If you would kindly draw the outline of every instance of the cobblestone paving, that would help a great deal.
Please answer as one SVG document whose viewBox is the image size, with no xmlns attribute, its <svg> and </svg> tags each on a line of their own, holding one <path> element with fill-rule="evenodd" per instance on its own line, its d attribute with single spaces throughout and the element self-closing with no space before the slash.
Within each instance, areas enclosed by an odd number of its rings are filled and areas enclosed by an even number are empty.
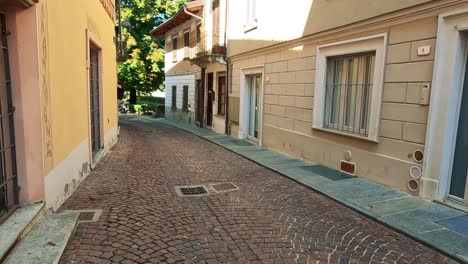
<svg viewBox="0 0 468 264">
<path fill-rule="evenodd" d="M 178 129 L 158 124 L 140 123 L 136 121 L 121 121 L 121 132 L 119 143 L 66 202 L 61 209 L 104 209 L 98 223 L 79 224 L 66 249 L 60 263 L 281 263 L 456 263 L 445 256 L 411 239 L 365 217 L 348 208 L 220 147 Z M 219 182 L 233 182 L 240 190 L 201 197 L 178 197 L 174 189 L 179 185 L 206 184 Z"/>
</svg>

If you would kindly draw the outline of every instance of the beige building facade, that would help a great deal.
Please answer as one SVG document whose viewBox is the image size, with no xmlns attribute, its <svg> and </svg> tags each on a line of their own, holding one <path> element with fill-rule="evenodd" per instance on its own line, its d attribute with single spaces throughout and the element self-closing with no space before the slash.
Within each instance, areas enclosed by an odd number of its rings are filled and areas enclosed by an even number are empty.
<svg viewBox="0 0 468 264">
<path fill-rule="evenodd" d="M 166 115 L 167 119 L 214 130 L 219 133 L 225 133 L 226 123 L 225 118 L 226 112 L 225 108 L 227 80 L 225 56 L 225 15 L 227 0 L 208 1 L 204 0 L 198 0 L 185 3 L 173 17 L 153 30 L 152 35 L 156 37 L 164 37 L 166 41 L 165 68 Z"/>
<path fill-rule="evenodd" d="M 451 0 L 374 1 L 325 1 L 297 0 L 290 4 L 297 12 L 284 12 L 284 7 L 264 0 L 244 0 L 239 3 L 229 2 L 227 23 L 229 72 L 229 130 L 231 135 L 252 141 L 264 147 L 305 160 L 313 161 L 334 169 L 343 170 L 364 178 L 425 198 L 445 202 L 466 210 L 468 202 L 466 175 L 454 176 L 457 133 L 466 133 L 458 126 L 462 107 L 468 103 L 461 100 L 463 88 L 466 59 L 466 30 L 468 2 Z"/>
</svg>

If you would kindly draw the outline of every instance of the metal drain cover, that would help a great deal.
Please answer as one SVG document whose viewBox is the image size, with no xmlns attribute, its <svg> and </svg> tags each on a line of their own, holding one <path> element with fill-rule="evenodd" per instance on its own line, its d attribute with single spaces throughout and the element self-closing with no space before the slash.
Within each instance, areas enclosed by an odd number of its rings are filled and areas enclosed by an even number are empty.
<svg viewBox="0 0 468 264">
<path fill-rule="evenodd" d="M 79 215 L 79 221 L 89 221 L 93 220 L 95 213 L 96 212 L 81 212 Z"/>
<path fill-rule="evenodd" d="M 178 186 L 176 187 L 176 191 L 179 196 L 204 196 L 209 194 L 208 191 L 208 190 L 205 186 L 201 185 L 197 185 L 195 186 Z"/>
<path fill-rule="evenodd" d="M 222 192 L 238 190 L 239 188 L 232 183 L 228 182 L 226 183 L 212 184 L 211 187 L 217 192 Z"/>
<path fill-rule="evenodd" d="M 78 224 L 84 223 L 88 223 L 97 222 L 102 214 L 102 209 L 85 209 L 81 210 L 68 210 L 64 212 L 78 212 L 79 214 L 78 220 Z"/>
</svg>

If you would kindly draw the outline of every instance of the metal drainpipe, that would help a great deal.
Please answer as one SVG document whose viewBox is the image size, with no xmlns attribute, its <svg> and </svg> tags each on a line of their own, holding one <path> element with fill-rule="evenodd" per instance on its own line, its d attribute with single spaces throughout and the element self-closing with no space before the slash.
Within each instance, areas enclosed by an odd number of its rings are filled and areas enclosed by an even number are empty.
<svg viewBox="0 0 468 264">
<path fill-rule="evenodd" d="M 224 51 L 223 58 L 226 63 L 226 80 L 225 90 L 226 88 L 225 95 L 225 134 L 228 135 L 230 134 L 229 119 L 229 85 L 231 77 L 230 74 L 230 61 L 227 55 L 227 32 L 228 10 L 228 4 L 229 0 L 225 0 L 225 19 L 224 40 Z"/>
</svg>

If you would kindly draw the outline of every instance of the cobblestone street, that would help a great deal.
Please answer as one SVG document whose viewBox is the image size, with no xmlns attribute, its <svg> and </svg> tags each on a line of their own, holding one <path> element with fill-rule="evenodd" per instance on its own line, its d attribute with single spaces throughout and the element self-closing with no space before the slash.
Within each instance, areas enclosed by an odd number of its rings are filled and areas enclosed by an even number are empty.
<svg viewBox="0 0 468 264">
<path fill-rule="evenodd" d="M 184 131 L 160 124 L 122 120 L 119 142 L 65 203 L 60 210 L 81 209 L 103 209 L 99 222 L 80 224 L 66 248 L 60 263 L 276 263 L 457 263 L 445 256 L 411 239 L 367 218 L 340 204 L 233 153 Z M 178 197 L 175 186 L 217 183 L 232 182 L 239 190 L 200 197 Z"/>
</svg>

